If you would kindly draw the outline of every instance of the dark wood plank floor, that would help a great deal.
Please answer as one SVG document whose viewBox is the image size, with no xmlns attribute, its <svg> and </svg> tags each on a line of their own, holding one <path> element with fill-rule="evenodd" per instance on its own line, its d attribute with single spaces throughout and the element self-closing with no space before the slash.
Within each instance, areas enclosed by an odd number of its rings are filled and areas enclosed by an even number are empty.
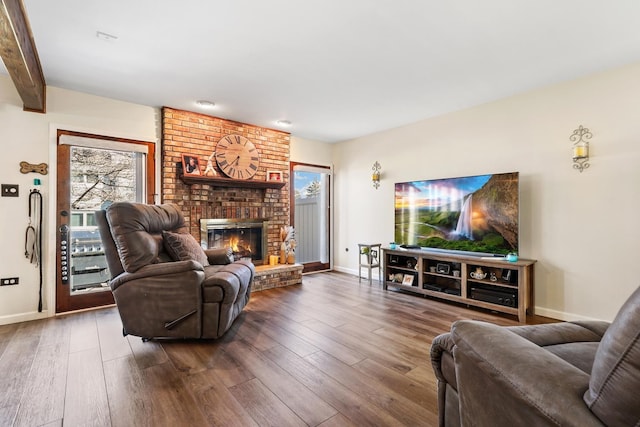
<svg viewBox="0 0 640 427">
<path fill-rule="evenodd" d="M 431 426 L 437 423 L 436 385 L 428 354 L 431 341 L 437 335 L 448 330 L 456 319 L 481 319 L 504 325 L 517 325 L 515 317 L 494 314 L 399 292 L 381 290 L 377 284 L 359 283 L 356 277 L 338 273 L 319 273 L 305 276 L 302 285 L 254 293 L 246 309 L 223 338 L 216 341 L 155 341 L 144 343 L 137 337 L 122 337 L 120 321 L 115 307 L 39 321 L 0 326 L 0 426 L 270 426 Z M 531 323 L 546 322 L 550 319 L 532 318 Z"/>
</svg>

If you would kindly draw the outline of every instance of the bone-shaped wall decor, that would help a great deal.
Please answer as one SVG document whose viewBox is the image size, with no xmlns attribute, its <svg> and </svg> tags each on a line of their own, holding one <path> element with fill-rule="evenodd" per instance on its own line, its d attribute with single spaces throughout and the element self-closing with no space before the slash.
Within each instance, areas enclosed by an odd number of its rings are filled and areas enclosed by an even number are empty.
<svg viewBox="0 0 640 427">
<path fill-rule="evenodd" d="M 48 173 L 48 165 L 45 163 L 35 164 L 31 164 L 25 161 L 21 161 L 23 162 L 20 162 L 20 168 L 21 166 L 20 172 L 24 174 L 31 172 L 35 172 L 39 173 L 43 175 L 47 175 Z"/>
</svg>

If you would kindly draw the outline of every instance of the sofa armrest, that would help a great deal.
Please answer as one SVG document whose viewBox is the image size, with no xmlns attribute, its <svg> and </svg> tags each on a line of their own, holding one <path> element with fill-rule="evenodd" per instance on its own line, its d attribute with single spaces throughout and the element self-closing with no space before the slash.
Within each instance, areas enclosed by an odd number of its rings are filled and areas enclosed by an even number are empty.
<svg viewBox="0 0 640 427">
<path fill-rule="evenodd" d="M 234 259 L 232 248 L 228 247 L 226 248 L 219 248 L 205 249 L 205 253 L 208 259 L 209 265 L 223 265 L 233 263 Z"/>
<path fill-rule="evenodd" d="M 432 366 L 437 379 L 441 381 L 448 382 L 443 372 L 443 368 L 442 364 L 443 360 L 443 356 L 446 352 L 452 357 L 454 344 L 452 337 L 450 333 L 447 333 L 436 336 L 433 340 L 430 350 L 430 357 Z M 457 386 L 453 383 L 454 388 Z"/>
<path fill-rule="evenodd" d="M 517 326 L 507 327 L 507 329 L 539 346 L 550 346 L 554 345 L 578 342 L 600 342 L 609 325 L 609 322 L 597 321 L 578 321 L 574 322 L 563 322 L 548 324 Z"/>
<path fill-rule="evenodd" d="M 528 340 L 503 327 L 477 321 L 464 320 L 454 323 L 451 334 L 455 345 L 453 350 L 460 402 L 462 425 L 486 426 L 541 425 L 592 426 L 602 426 L 599 420 L 592 414 L 583 400 L 583 396 L 589 385 L 589 376 L 577 368 Z"/>
<path fill-rule="evenodd" d="M 455 346 L 453 340 L 451 333 L 446 333 L 437 336 L 433 339 L 430 352 L 431 363 L 437 379 L 438 407 L 438 426 L 460 426 L 459 400 L 457 396 L 457 383 L 455 371 L 455 366 L 453 358 L 453 350 Z"/>
<path fill-rule="evenodd" d="M 152 264 L 145 266 L 133 273 L 124 272 L 111 280 L 110 285 L 113 292 L 120 286 L 128 282 L 146 278 L 151 278 L 179 273 L 183 273 L 194 270 L 195 271 L 203 271 L 203 266 L 198 262 L 191 260 L 186 261 L 166 262 L 162 263 Z"/>
</svg>

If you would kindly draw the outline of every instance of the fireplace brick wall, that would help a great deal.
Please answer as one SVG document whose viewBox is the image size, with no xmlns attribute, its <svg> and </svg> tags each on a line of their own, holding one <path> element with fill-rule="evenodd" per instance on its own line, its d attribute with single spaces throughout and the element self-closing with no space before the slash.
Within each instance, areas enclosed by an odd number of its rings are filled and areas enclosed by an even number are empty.
<svg viewBox="0 0 640 427">
<path fill-rule="evenodd" d="M 197 113 L 163 107 L 162 112 L 162 169 L 161 174 L 162 190 L 161 199 L 163 203 L 174 203 L 180 206 L 193 236 L 200 240 L 199 225 L 199 218 L 251 219 L 264 218 L 269 220 L 267 242 L 268 254 L 278 254 L 280 245 L 280 227 L 289 224 L 290 212 L 289 169 L 290 137 L 289 133 L 237 122 Z M 237 187 L 217 187 L 213 184 L 197 184 L 187 185 L 178 178 L 177 164 L 181 162 L 183 153 L 199 156 L 202 172 L 209 157 L 214 151 L 217 143 L 224 135 L 239 134 L 252 141 L 261 155 L 259 168 L 252 180 L 266 181 L 266 170 L 282 171 L 285 186 L 280 189 L 245 188 L 240 180 Z M 219 176 L 223 176 L 214 160 L 213 164 Z"/>
</svg>

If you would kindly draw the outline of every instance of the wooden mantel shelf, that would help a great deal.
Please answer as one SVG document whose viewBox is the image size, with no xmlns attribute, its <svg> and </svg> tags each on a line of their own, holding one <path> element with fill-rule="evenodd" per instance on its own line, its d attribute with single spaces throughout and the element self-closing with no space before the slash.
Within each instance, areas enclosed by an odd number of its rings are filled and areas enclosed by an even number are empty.
<svg viewBox="0 0 640 427">
<path fill-rule="evenodd" d="M 186 185 L 199 184 L 206 184 L 219 187 L 229 187 L 252 188 L 257 188 L 264 189 L 268 188 L 275 189 L 281 189 L 286 184 L 284 182 L 253 180 L 239 180 L 215 176 L 216 177 L 208 176 L 186 176 L 179 173 L 179 177 Z"/>
</svg>

